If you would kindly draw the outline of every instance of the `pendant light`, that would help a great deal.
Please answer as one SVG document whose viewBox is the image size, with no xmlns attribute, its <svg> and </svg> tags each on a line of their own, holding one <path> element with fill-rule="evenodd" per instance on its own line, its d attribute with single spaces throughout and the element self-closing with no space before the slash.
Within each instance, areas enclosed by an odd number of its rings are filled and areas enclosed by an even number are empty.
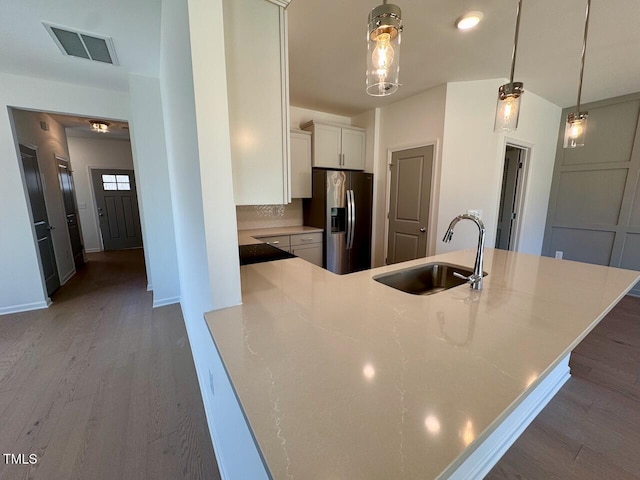
<svg viewBox="0 0 640 480">
<path fill-rule="evenodd" d="M 510 76 L 510 82 L 499 87 L 495 121 L 494 128 L 494 132 L 509 132 L 517 129 L 520 110 L 521 97 L 524 92 L 523 83 L 519 82 L 514 82 L 514 76 L 518 42 L 520 21 L 522 4 L 522 0 L 518 0 L 514 43 L 512 55 L 512 62 Z"/>
<path fill-rule="evenodd" d="M 584 146 L 585 140 L 588 112 L 580 110 L 582 85 L 583 81 L 584 63 L 586 51 L 590 6 L 591 0 L 587 0 L 583 44 L 581 56 L 581 63 L 577 99 L 576 111 L 569 113 L 565 127 L 564 144 L 564 148 L 574 148 Z"/>
<path fill-rule="evenodd" d="M 402 29 L 401 10 L 397 5 L 389 4 L 384 0 L 382 5 L 375 7 L 369 14 L 367 34 L 367 61 L 366 92 L 373 96 L 385 96 L 393 94 L 398 89 L 399 83 L 400 42 Z"/>
</svg>

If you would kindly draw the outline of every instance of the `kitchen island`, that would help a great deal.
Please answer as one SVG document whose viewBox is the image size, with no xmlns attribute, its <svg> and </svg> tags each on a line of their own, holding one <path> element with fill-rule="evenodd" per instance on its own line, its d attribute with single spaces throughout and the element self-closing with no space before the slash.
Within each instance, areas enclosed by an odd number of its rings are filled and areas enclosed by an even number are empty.
<svg viewBox="0 0 640 480">
<path fill-rule="evenodd" d="M 472 292 L 466 284 L 429 296 L 415 296 L 393 289 L 372 279 L 378 274 L 434 261 L 473 266 L 476 251 L 467 250 L 346 275 L 341 277 L 296 258 L 241 267 L 243 305 L 207 313 L 205 318 L 264 467 L 264 478 L 287 479 L 382 479 L 481 478 L 528 423 L 568 378 L 567 356 L 639 279 L 638 272 L 486 249 L 484 290 Z"/>
</svg>

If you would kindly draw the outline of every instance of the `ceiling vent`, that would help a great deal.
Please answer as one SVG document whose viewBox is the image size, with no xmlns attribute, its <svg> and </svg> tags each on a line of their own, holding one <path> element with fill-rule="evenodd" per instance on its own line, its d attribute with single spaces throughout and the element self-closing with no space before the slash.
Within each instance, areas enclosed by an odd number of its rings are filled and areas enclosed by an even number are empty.
<svg viewBox="0 0 640 480">
<path fill-rule="evenodd" d="M 109 64 L 118 65 L 118 63 L 114 48 L 113 41 L 110 37 L 106 37 L 90 33 L 75 31 L 68 28 L 45 23 L 43 23 L 45 27 L 52 37 L 54 41 L 65 55 L 83 58 Z"/>
</svg>

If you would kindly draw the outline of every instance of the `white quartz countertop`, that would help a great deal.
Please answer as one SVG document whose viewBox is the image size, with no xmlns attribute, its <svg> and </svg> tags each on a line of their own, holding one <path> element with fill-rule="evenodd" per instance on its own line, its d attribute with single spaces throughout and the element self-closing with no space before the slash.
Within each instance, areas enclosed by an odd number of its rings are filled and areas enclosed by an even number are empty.
<svg viewBox="0 0 640 480">
<path fill-rule="evenodd" d="M 373 281 L 374 275 L 436 260 L 472 267 L 476 251 L 467 250 L 346 275 L 339 276 L 296 258 L 241 267 L 243 305 L 207 313 L 205 319 L 266 465 L 274 479 L 429 479 L 446 476 L 461 463 L 578 343 L 640 278 L 637 272 L 497 250 L 486 249 L 484 290 L 473 293 L 467 284 L 430 296 L 413 296 Z"/>
<path fill-rule="evenodd" d="M 288 235 L 319 232 L 325 231 L 321 228 L 305 226 L 291 226 L 289 227 L 278 227 L 257 229 L 245 230 L 238 230 L 238 246 L 265 243 L 255 237 Z"/>
</svg>

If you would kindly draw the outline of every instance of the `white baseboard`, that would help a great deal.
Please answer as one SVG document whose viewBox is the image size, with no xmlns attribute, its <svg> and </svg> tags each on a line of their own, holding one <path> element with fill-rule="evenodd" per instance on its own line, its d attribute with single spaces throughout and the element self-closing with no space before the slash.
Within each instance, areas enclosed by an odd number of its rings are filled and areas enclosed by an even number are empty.
<svg viewBox="0 0 640 480">
<path fill-rule="evenodd" d="M 445 473 L 441 478 L 448 478 L 454 480 L 482 480 L 495 465 L 509 448 L 548 403 L 570 377 L 569 360 L 570 355 L 567 355 L 554 370 L 549 373 L 540 383 L 492 433 L 456 468 L 449 474 Z"/>
<path fill-rule="evenodd" d="M 0 307 L 0 315 L 5 315 L 22 312 L 43 309 L 48 308 L 51 304 L 50 298 L 45 301 L 36 302 L 30 303 L 10 306 L 4 307 Z"/>
<path fill-rule="evenodd" d="M 172 304 L 178 303 L 180 302 L 180 298 L 181 297 L 178 296 L 174 297 L 169 297 L 161 299 L 154 299 L 153 304 L 153 308 L 156 308 Z"/>
<path fill-rule="evenodd" d="M 85 253 L 98 253 L 102 251 L 102 249 L 100 248 L 91 248 L 89 249 L 85 248 Z"/>
<path fill-rule="evenodd" d="M 153 287 L 151 283 L 148 283 L 147 286 L 147 291 L 153 291 Z"/>
</svg>

